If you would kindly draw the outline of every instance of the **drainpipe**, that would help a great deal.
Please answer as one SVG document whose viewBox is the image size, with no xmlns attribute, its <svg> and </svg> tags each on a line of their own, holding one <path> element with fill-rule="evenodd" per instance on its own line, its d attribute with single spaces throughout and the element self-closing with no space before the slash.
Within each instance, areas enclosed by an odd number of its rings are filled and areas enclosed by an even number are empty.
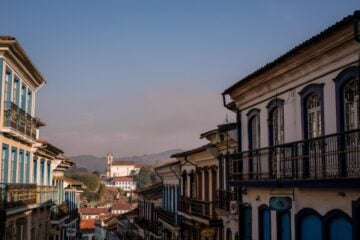
<svg viewBox="0 0 360 240">
<path fill-rule="evenodd" d="M 233 112 L 236 114 L 237 134 L 237 149 L 238 157 L 242 156 L 240 154 L 242 151 L 242 143 L 241 139 L 242 134 L 241 129 L 241 111 L 235 107 L 230 107 L 226 101 L 226 97 L 224 93 L 222 95 L 223 99 L 223 103 L 224 107 Z M 242 230 L 241 228 L 242 224 L 241 225 L 242 220 L 242 217 L 240 211 L 242 208 L 242 188 L 240 187 L 235 187 L 235 190 L 237 194 L 238 198 L 238 207 L 239 221 L 239 225 L 238 230 L 239 234 L 240 234 Z M 241 163 L 239 167 L 238 165 L 239 171 L 240 172 L 244 171 Z"/>
</svg>

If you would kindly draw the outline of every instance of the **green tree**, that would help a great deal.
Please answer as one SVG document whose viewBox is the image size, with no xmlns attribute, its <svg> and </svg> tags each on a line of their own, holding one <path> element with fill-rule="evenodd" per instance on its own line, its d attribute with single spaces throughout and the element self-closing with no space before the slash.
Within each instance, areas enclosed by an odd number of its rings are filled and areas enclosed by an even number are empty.
<svg viewBox="0 0 360 240">
<path fill-rule="evenodd" d="M 149 168 L 142 167 L 139 171 L 138 173 L 133 175 L 134 180 L 136 183 L 138 189 L 142 189 L 153 184 L 156 180 L 157 178 L 155 173 Z"/>
<path fill-rule="evenodd" d="M 99 179 L 96 175 L 91 173 L 85 172 L 79 172 L 75 173 L 67 174 L 67 176 L 73 179 L 83 182 L 87 187 L 89 191 L 96 191 L 99 187 L 100 184 Z"/>
</svg>

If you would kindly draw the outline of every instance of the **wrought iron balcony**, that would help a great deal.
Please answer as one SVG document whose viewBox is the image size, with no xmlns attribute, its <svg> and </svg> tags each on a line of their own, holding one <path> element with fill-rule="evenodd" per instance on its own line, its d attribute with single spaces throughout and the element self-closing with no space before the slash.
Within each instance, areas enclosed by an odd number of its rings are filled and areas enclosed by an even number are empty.
<svg viewBox="0 0 360 240">
<path fill-rule="evenodd" d="M 45 204 L 49 203 L 52 204 L 55 194 L 55 187 L 51 186 L 38 186 L 35 184 L 18 184 L 4 183 L 0 183 L 0 207 L 5 208 L 10 208 L 29 205 L 32 204 Z"/>
<path fill-rule="evenodd" d="M 179 222 L 178 219 L 179 221 L 177 214 L 173 212 L 171 212 L 165 209 L 160 207 L 159 209 L 158 207 L 158 215 L 159 219 L 160 219 L 173 226 L 177 226 Z"/>
<path fill-rule="evenodd" d="M 36 137 L 37 124 L 37 120 L 17 106 L 15 103 L 11 102 L 5 102 L 4 119 L 4 127 L 18 132 L 25 135 L 30 138 L 35 139 Z"/>
<path fill-rule="evenodd" d="M 247 151 L 232 156 L 232 179 L 244 182 L 271 180 L 281 181 L 298 180 L 312 180 L 349 179 L 360 178 L 360 129 L 355 130 L 342 133 L 333 134 L 316 138 L 279 145 L 271 147 Z"/>
<path fill-rule="evenodd" d="M 151 221 L 148 220 L 144 218 L 140 217 L 135 217 L 134 219 L 134 223 L 144 230 L 146 232 L 150 232 L 157 236 L 160 236 L 162 233 L 162 227 L 160 223 L 159 222 Z"/>
<path fill-rule="evenodd" d="M 61 220 L 69 217 L 69 210 L 67 202 L 63 202 L 63 203 L 54 207 L 51 211 L 51 221 L 54 222 L 59 221 Z"/>
<path fill-rule="evenodd" d="M 240 192 L 229 191 L 223 190 L 217 190 L 217 194 L 216 205 L 217 208 L 227 211 L 230 211 L 230 202 L 233 201 L 239 201 L 240 199 Z"/>
<path fill-rule="evenodd" d="M 183 197 L 179 199 L 179 211 L 185 213 L 189 215 L 192 215 L 200 217 L 207 219 L 211 219 L 215 217 L 214 212 L 214 206 L 213 202 L 203 201 L 195 199 L 187 198 Z"/>
</svg>

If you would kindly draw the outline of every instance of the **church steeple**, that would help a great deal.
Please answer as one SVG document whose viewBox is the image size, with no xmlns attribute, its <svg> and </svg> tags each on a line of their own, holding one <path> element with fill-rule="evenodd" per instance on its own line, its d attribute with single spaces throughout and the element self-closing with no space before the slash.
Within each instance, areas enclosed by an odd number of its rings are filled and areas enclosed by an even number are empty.
<svg viewBox="0 0 360 240">
<path fill-rule="evenodd" d="M 113 157 L 111 153 L 108 153 L 107 158 L 107 173 L 106 171 L 107 178 L 111 178 L 112 176 L 111 170 L 111 166 L 113 161 Z"/>
</svg>

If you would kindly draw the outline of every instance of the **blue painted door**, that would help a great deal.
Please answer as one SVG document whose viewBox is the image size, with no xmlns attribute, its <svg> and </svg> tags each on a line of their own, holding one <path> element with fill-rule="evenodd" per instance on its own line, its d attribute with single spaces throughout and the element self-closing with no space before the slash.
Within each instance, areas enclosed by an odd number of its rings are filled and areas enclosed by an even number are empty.
<svg viewBox="0 0 360 240">
<path fill-rule="evenodd" d="M 16 183 L 17 181 L 17 150 L 16 148 L 12 148 L 11 164 L 12 170 L 12 180 L 11 178 L 12 183 Z"/>
<path fill-rule="evenodd" d="M 278 231 L 279 231 L 278 235 L 280 239 L 281 240 L 290 240 L 291 238 L 291 233 L 290 216 L 290 212 L 282 212 L 284 213 L 280 213 L 278 220 L 279 221 L 278 225 L 279 223 Z"/>
<path fill-rule="evenodd" d="M 329 236 L 330 240 L 352 240 L 352 228 L 351 223 L 344 218 L 340 217 L 339 217 L 332 220 L 329 225 Z"/>
<path fill-rule="evenodd" d="M 243 226 L 244 232 L 243 231 L 244 236 L 244 239 L 247 240 L 251 240 L 252 238 L 252 221 L 251 208 L 245 208 L 244 211 L 244 228 Z"/>
<path fill-rule="evenodd" d="M 262 240 L 270 240 L 271 238 L 271 230 L 270 221 L 271 217 L 270 214 L 270 210 L 268 209 L 262 209 L 260 215 L 260 227 L 261 225 L 260 238 Z"/>
<path fill-rule="evenodd" d="M 19 183 L 24 183 L 24 153 L 21 149 L 19 152 L 19 159 L 20 157 L 19 166 Z"/>
<path fill-rule="evenodd" d="M 8 179 L 9 165 L 9 149 L 8 145 L 3 145 L 2 154 L 2 164 L 3 174 L 3 178 L 1 179 L 4 183 L 8 183 Z"/>
<path fill-rule="evenodd" d="M 322 234 L 321 223 L 320 219 L 313 215 L 309 215 L 302 219 L 301 224 L 301 240 L 321 240 L 322 238 Z"/>
</svg>

